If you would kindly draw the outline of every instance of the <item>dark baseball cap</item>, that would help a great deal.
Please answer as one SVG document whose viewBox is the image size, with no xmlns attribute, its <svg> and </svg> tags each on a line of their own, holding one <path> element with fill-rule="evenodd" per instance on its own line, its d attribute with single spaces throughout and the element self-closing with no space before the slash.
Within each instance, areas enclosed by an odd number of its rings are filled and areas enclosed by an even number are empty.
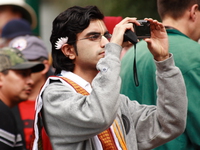
<svg viewBox="0 0 200 150">
<path fill-rule="evenodd" d="M 10 41 L 9 46 L 10 47 L 16 48 L 20 50 L 23 54 L 26 59 L 31 60 L 35 60 L 42 57 L 47 59 L 49 58 L 49 54 L 47 49 L 44 43 L 39 37 L 32 35 L 28 35 L 24 36 L 20 36 L 15 38 Z"/>
<path fill-rule="evenodd" d="M 18 70 L 31 69 L 33 73 L 34 72 L 38 72 L 43 70 L 44 68 L 44 64 L 40 62 L 31 62 L 24 58 L 24 57 L 20 50 L 19 50 L 15 48 L 5 47 L 0 49 L 0 72 L 6 70 L 12 69 L 13 70 Z"/>
<path fill-rule="evenodd" d="M 10 21 L 2 28 L 2 32 L 1 37 L 4 38 L 8 39 L 12 39 L 19 36 L 28 35 L 32 35 L 32 33 L 31 26 L 29 22 L 23 19 L 14 19 Z"/>
</svg>

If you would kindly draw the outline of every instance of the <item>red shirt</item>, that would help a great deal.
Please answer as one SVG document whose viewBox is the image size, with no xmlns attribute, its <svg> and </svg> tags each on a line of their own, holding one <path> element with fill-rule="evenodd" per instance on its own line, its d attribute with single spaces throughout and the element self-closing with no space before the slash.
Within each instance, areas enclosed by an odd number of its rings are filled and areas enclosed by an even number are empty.
<svg viewBox="0 0 200 150">
<path fill-rule="evenodd" d="M 31 146 L 32 142 L 33 138 L 32 140 L 33 134 L 33 127 L 35 112 L 35 101 L 28 100 L 20 103 L 19 103 L 18 107 L 19 107 L 21 118 L 23 122 L 24 126 L 24 135 L 26 144 L 26 148 L 29 150 Z M 49 139 L 44 130 L 42 130 L 43 149 L 46 150 L 52 150 L 51 145 Z"/>
</svg>

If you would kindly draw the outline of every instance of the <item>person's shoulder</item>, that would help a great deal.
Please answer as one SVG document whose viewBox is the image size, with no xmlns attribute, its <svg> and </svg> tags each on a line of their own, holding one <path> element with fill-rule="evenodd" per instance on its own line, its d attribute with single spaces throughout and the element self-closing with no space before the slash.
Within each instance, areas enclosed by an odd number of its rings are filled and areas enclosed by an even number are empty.
<svg viewBox="0 0 200 150">
<path fill-rule="evenodd" d="M 169 49 L 173 54 L 175 50 L 176 51 L 183 52 L 179 54 L 187 53 L 187 51 L 189 55 L 190 53 L 190 57 L 192 55 L 196 55 L 198 58 L 199 54 L 198 56 L 195 54 L 199 53 L 200 55 L 200 43 L 198 43 L 198 42 L 191 39 L 187 37 L 181 36 L 173 36 L 169 37 Z"/>
<path fill-rule="evenodd" d="M 172 44 L 174 43 L 173 47 L 174 46 L 183 46 L 190 47 L 191 45 L 196 47 L 200 47 L 200 44 L 196 41 L 195 41 L 187 36 L 183 34 L 168 34 L 169 41 L 170 45 L 172 42 Z"/>
<path fill-rule="evenodd" d="M 57 93 L 59 93 L 63 91 L 67 91 L 69 88 L 67 87 L 70 87 L 66 85 L 68 84 L 64 84 L 61 80 L 62 79 L 57 78 L 59 79 L 51 80 L 49 80 L 49 84 L 45 87 L 44 88 L 43 96 L 44 94 L 47 95 L 51 95 Z"/>
<path fill-rule="evenodd" d="M 11 111 L 9 107 L 2 101 L 0 99 L 0 116 L 4 115 L 3 116 L 5 115 L 3 114 L 11 113 Z"/>
<path fill-rule="evenodd" d="M 11 110 L 11 108 L 10 108 L 1 101 L 0 102 L 0 122 L 5 122 L 2 124 L 0 123 L 0 128 L 4 127 L 3 126 L 7 128 L 8 127 L 13 127 L 11 128 L 15 127 L 16 123 L 15 125 L 15 119 L 13 114 Z"/>
</svg>

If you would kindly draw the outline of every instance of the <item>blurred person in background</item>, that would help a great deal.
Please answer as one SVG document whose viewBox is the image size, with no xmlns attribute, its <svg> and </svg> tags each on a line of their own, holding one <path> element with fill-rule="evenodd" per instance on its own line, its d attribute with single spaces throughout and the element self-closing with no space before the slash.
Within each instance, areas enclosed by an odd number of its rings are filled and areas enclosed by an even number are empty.
<svg viewBox="0 0 200 150">
<path fill-rule="evenodd" d="M 24 57 L 30 61 L 34 61 L 32 62 L 38 61 L 44 64 L 45 68 L 41 71 L 36 73 L 31 73 L 31 77 L 34 82 L 32 90 L 29 96 L 28 100 L 21 103 L 16 107 L 12 109 L 18 121 L 19 127 L 20 128 L 22 133 L 24 133 L 24 137 L 26 144 L 26 148 L 30 150 L 30 145 L 32 137 L 33 131 L 33 124 L 35 109 L 34 110 L 35 105 L 35 101 L 40 89 L 46 80 L 47 77 L 53 74 L 51 65 L 49 61 L 50 56 L 46 47 L 43 41 L 38 37 L 33 35 L 30 24 L 29 22 L 23 19 L 14 19 L 10 21 L 3 27 L 2 34 L 2 39 L 4 39 L 4 42 L 7 46 L 19 49 L 24 55 Z M 43 142 L 46 143 L 48 142 Z M 49 145 L 48 143 L 47 146 Z M 45 145 L 44 146 L 46 149 Z"/>
<path fill-rule="evenodd" d="M 22 53 L 17 49 L 13 48 L 6 47 L 1 49 L 0 50 L 0 149 L 3 150 L 20 150 L 24 149 L 24 146 L 22 140 L 22 136 L 18 128 L 17 122 L 11 110 L 13 107 L 22 102 L 27 100 L 31 92 L 33 81 L 31 78 L 31 73 L 40 71 L 44 69 L 44 65 L 40 62 L 30 62 L 24 58 Z"/>
<path fill-rule="evenodd" d="M 200 37 L 200 0 L 157 0 L 158 12 L 167 31 L 169 39 L 169 50 L 174 56 L 176 66 L 180 68 L 184 78 L 187 90 L 188 101 L 188 105 L 187 122 L 186 129 L 184 133 L 175 139 L 155 149 L 158 150 L 200 150 L 200 116 L 199 118 L 200 110 L 199 108 L 200 104 L 200 45 L 198 41 Z M 139 81 L 139 86 L 135 86 L 133 72 L 134 48 L 131 48 L 125 55 L 122 60 L 121 73 L 122 82 L 121 93 L 127 95 L 131 99 L 136 99 L 139 103 L 152 105 L 156 104 L 156 95 L 157 89 L 155 72 L 156 68 L 153 61 L 152 62 L 152 57 L 146 46 L 145 40 L 138 43 L 136 48 L 137 52 L 137 63 L 136 61 Z"/>
<path fill-rule="evenodd" d="M 3 28 L 2 29 L 2 33 L 0 37 L 0 48 L 3 47 L 4 47 L 8 46 L 10 41 L 14 38 L 19 36 L 32 35 L 33 35 L 31 27 L 31 25 L 27 20 L 23 19 L 19 19 L 21 18 L 17 19 L 13 19 L 7 22 Z"/>
<path fill-rule="evenodd" d="M 31 24 L 31 28 L 34 29 L 37 25 L 37 19 L 36 14 L 32 7 L 29 5 L 23 0 L 1 0 L 0 3 L 0 34 L 1 36 L 2 29 L 6 23 L 13 19 L 17 19 L 22 18 L 26 20 Z"/>
<path fill-rule="evenodd" d="M 35 112 L 35 101 L 43 84 L 44 84 L 48 76 L 53 75 L 49 61 L 49 55 L 47 50 L 42 40 L 35 36 L 27 35 L 25 36 L 21 36 L 17 37 L 10 41 L 9 46 L 10 47 L 16 48 L 20 50 L 24 55 L 25 58 L 32 62 L 38 61 L 44 64 L 45 68 L 41 71 L 36 73 L 31 73 L 31 78 L 34 82 L 32 90 L 28 98 L 28 100 L 21 103 L 18 106 L 22 121 L 23 121 L 24 131 L 26 144 L 28 150 L 30 147 L 33 131 L 33 124 Z"/>
<path fill-rule="evenodd" d="M 0 21 L 0 48 L 6 46 L 6 42 L 9 42 L 7 41 L 3 41 L 6 39 L 2 39 L 1 36 L 3 27 L 10 21 L 14 19 L 23 19 L 30 23 L 31 29 L 35 29 L 37 25 L 37 17 L 35 12 L 34 9 L 23 0 L 1 0 L 0 3 Z"/>
</svg>

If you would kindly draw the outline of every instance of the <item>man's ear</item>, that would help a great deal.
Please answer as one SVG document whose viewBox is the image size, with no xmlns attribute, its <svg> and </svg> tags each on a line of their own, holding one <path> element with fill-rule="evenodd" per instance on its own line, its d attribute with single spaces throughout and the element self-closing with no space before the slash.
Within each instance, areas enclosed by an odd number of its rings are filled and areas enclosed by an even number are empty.
<svg viewBox="0 0 200 150">
<path fill-rule="evenodd" d="M 41 72 L 41 73 L 45 75 L 49 70 L 50 66 L 50 64 L 48 60 L 43 60 L 43 62 L 41 63 L 43 63 L 45 67 Z"/>
<path fill-rule="evenodd" d="M 4 73 L 0 72 L 0 88 L 2 86 L 3 78 L 3 74 Z"/>
<path fill-rule="evenodd" d="M 190 9 L 190 19 L 191 17 L 192 21 L 195 21 L 197 17 L 197 12 L 199 11 L 198 7 L 199 8 L 198 4 L 195 4 L 191 6 Z"/>
<path fill-rule="evenodd" d="M 68 44 L 64 44 L 61 49 L 61 50 L 65 56 L 72 60 L 76 58 L 76 54 L 73 46 Z"/>
</svg>

